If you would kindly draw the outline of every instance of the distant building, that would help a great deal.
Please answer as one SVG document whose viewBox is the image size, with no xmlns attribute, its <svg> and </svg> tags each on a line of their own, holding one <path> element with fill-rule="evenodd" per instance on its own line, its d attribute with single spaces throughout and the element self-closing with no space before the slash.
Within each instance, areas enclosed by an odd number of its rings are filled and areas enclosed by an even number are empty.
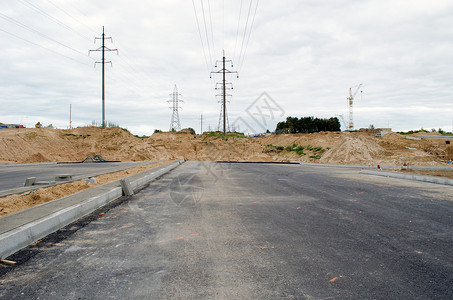
<svg viewBox="0 0 453 300">
<path fill-rule="evenodd" d="M 25 126 L 24 125 L 16 124 L 6 124 L 0 123 L 0 129 L 13 128 L 25 128 Z"/>
</svg>

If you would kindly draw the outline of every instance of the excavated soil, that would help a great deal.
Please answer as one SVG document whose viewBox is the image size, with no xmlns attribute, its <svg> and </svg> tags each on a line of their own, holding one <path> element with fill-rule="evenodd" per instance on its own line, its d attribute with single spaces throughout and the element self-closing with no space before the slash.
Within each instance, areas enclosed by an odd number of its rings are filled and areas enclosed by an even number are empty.
<svg viewBox="0 0 453 300">
<path fill-rule="evenodd" d="M 246 137 L 238 135 L 225 137 L 209 133 L 202 135 L 194 135 L 186 131 L 178 133 L 155 133 L 149 138 L 140 138 L 121 128 L 80 127 L 72 130 L 63 130 L 43 128 L 0 129 L 0 164 L 50 162 L 79 162 L 89 156 L 98 155 L 107 160 L 116 161 L 131 161 L 183 159 L 193 160 L 274 162 L 297 161 L 342 164 L 409 166 L 450 166 L 453 158 L 453 148 L 443 139 L 426 138 L 415 135 L 406 137 L 395 133 L 390 133 L 382 137 L 375 137 L 369 133 L 359 132 L 324 132 L 308 134 L 293 134 L 271 135 L 264 137 Z M 68 195 L 93 186 L 80 181 L 39 190 L 34 192 L 0 198 L 0 216 Z M 144 170 L 143 166 L 115 174 L 97 176 L 98 184 L 113 180 Z M 436 175 L 452 177 L 450 173 L 435 171 Z M 154 167 L 160 164 L 152 164 L 147 167 Z"/>
<path fill-rule="evenodd" d="M 38 129 L 0 129 L 0 164 L 46 162 L 50 161 L 65 162 L 81 161 L 88 156 L 100 155 L 107 160 L 136 161 L 170 159 L 237 161 L 296 161 L 342 164 L 423 165 L 443 165 L 453 159 L 453 147 L 447 144 L 445 139 L 420 138 L 415 135 L 407 137 L 395 133 L 391 133 L 379 138 L 366 133 L 332 132 L 324 132 L 308 134 L 290 134 L 272 135 L 265 137 L 242 137 L 238 135 L 226 137 L 211 134 L 195 135 L 186 132 L 177 133 L 159 132 L 147 138 L 138 138 L 125 129 L 117 128 L 81 127 L 71 130 L 63 130 L 42 128 Z M 291 151 L 292 146 L 304 147 L 304 151 Z"/>
</svg>

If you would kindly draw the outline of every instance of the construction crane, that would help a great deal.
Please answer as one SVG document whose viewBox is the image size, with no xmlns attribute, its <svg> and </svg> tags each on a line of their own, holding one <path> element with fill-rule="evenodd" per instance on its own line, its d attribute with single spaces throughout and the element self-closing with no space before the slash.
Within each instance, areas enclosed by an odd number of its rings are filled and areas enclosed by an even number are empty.
<svg viewBox="0 0 453 300">
<path fill-rule="evenodd" d="M 359 90 L 362 85 L 362 83 L 358 85 L 356 90 L 353 94 L 352 92 L 352 88 L 353 87 L 349 88 L 349 94 L 350 94 L 348 98 L 349 112 L 349 119 L 348 130 L 354 130 L 353 115 L 353 102 L 355 97 Z M 363 92 L 362 90 L 361 93 Z"/>
</svg>

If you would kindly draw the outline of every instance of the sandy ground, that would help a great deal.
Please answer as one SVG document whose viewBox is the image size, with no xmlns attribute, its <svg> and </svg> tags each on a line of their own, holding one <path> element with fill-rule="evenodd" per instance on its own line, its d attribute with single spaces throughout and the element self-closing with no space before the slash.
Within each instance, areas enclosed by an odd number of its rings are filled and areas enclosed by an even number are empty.
<svg viewBox="0 0 453 300">
<path fill-rule="evenodd" d="M 126 170 L 114 173 L 102 175 L 96 177 L 96 183 L 86 183 L 85 179 L 55 186 L 43 188 L 20 194 L 6 196 L 0 198 L 0 217 L 31 207 L 75 193 L 89 188 L 107 183 L 116 180 L 163 165 L 171 161 L 162 161 L 150 164 L 144 166 L 140 166 Z"/>
<path fill-rule="evenodd" d="M 38 129 L 0 129 L 0 163 L 24 163 L 54 161 L 63 162 L 83 161 L 87 156 L 100 155 L 107 160 L 133 161 L 171 159 L 205 160 L 260 161 L 299 161 L 341 164 L 422 165 L 442 165 L 453 159 L 453 147 L 446 144 L 446 140 L 440 139 L 419 138 L 415 136 L 407 138 L 394 132 L 378 138 L 366 133 L 341 133 L 325 132 L 310 134 L 286 134 L 255 138 L 212 136 L 208 134 L 200 135 L 193 135 L 189 133 L 156 133 L 148 138 L 137 138 L 125 129 L 117 128 L 82 127 L 70 130 L 62 130 L 42 128 Z M 303 152 L 290 151 L 286 148 L 294 145 L 304 147 Z"/>
<path fill-rule="evenodd" d="M 261 161 L 288 161 L 292 160 L 338 164 L 425 165 L 441 165 L 453 159 L 453 148 L 442 139 L 418 138 L 412 135 L 409 139 L 393 132 L 380 138 L 365 133 L 325 132 L 309 134 L 283 134 L 257 138 L 212 136 L 208 134 L 200 135 L 193 135 L 189 133 L 156 133 L 148 138 L 138 138 L 126 130 L 119 128 L 82 127 L 70 130 L 63 130 L 43 128 L 4 129 L 0 130 L 0 163 L 26 163 L 51 161 L 66 162 L 83 161 L 87 156 L 100 155 L 107 160 L 136 161 L 170 159 L 207 160 Z M 286 149 L 293 145 L 304 147 L 303 151 L 296 152 Z"/>
<path fill-rule="evenodd" d="M 65 130 L 42 128 L 0 129 L 0 164 L 48 162 L 72 162 L 81 161 L 89 156 L 99 155 L 107 160 L 133 161 L 182 159 L 216 161 L 243 161 L 266 162 L 298 161 L 334 164 L 349 164 L 407 166 L 450 166 L 453 159 L 453 146 L 446 143 L 452 139 L 444 139 L 424 138 L 414 135 L 406 137 L 395 133 L 390 133 L 382 137 L 376 137 L 370 133 L 362 132 L 324 132 L 309 134 L 292 134 L 272 135 L 265 137 L 245 137 L 238 135 L 225 137 L 211 134 L 193 135 L 187 132 L 173 133 L 154 133 L 151 137 L 140 138 L 121 128 L 80 127 L 75 129 Z M 68 195 L 93 186 L 82 181 L 46 189 L 40 189 L 29 194 L 17 195 L 0 198 L 0 216 Z M 115 175 L 105 175 L 98 177 L 98 185 L 142 170 L 138 167 L 131 170 L 120 172 Z M 432 175 L 452 177 L 451 173 L 436 171 Z M 437 135 L 424 133 L 422 135 Z"/>
</svg>

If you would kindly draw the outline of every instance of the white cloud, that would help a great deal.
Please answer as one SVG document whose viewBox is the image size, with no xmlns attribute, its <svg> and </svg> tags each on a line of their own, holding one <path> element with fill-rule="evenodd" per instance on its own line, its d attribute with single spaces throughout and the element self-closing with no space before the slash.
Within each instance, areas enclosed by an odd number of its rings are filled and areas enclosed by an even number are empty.
<svg viewBox="0 0 453 300">
<path fill-rule="evenodd" d="M 69 103 L 73 106 L 73 124 L 85 125 L 101 118 L 100 64 L 93 68 L 94 61 L 100 59 L 100 53 L 85 54 L 100 46 L 99 40 L 94 44 L 94 37 L 99 36 L 104 24 L 107 36 L 113 36 L 113 43 L 107 42 L 106 47 L 119 49 L 119 56 L 112 52 L 107 55 L 114 67 L 106 66 L 106 118 L 128 128 L 135 134 L 151 134 L 154 129 L 168 130 L 171 114 L 167 101 L 175 83 L 185 102 L 180 112 L 182 127 L 192 127 L 199 131 L 199 117 L 203 112 L 206 126 L 217 127 L 219 108 L 213 87 L 218 77 L 210 81 L 211 61 L 207 67 L 200 39 L 201 32 L 207 59 L 221 60 L 221 50 L 225 48 L 227 59 L 233 59 L 240 72 L 240 79 L 229 78 L 234 82 L 233 97 L 229 106 L 230 121 L 239 116 L 246 117 L 245 109 L 264 91 L 276 100 L 288 115 L 326 117 L 342 114 L 346 116 L 348 88 L 364 82 L 362 98 L 355 101 L 355 127 L 366 127 L 370 124 L 387 128 L 388 123 L 397 130 L 450 126 L 453 108 L 452 56 L 453 50 L 453 3 L 449 1 L 367 1 L 342 0 L 325 2 L 315 1 L 260 1 L 243 64 L 238 61 L 250 2 L 244 0 L 238 29 L 239 1 L 220 2 L 210 1 L 204 1 L 206 28 L 203 19 L 200 1 L 195 1 L 200 29 L 199 33 L 191 1 L 176 0 L 170 1 L 82 1 L 42 0 L 31 2 L 38 10 L 21 1 L 0 5 L 2 14 L 24 24 L 29 30 L 0 17 L 1 54 L 0 63 L 0 103 L 2 110 L 0 121 L 33 124 L 39 121 L 65 128 L 69 125 Z M 250 19 L 251 23 L 256 1 L 252 1 Z M 210 55 L 206 41 L 206 33 L 210 43 Z M 249 40 L 246 33 L 244 44 Z"/>
</svg>

